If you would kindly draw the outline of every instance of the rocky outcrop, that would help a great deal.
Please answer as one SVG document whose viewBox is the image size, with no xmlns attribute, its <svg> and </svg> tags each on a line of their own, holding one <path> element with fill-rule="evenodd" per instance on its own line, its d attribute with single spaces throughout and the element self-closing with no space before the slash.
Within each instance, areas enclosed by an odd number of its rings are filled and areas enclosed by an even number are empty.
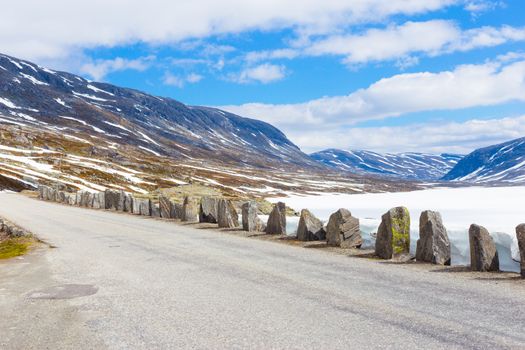
<svg viewBox="0 0 525 350">
<path fill-rule="evenodd" d="M 201 200 L 199 210 L 199 222 L 204 223 L 218 223 L 218 207 L 219 199 L 215 198 L 207 197 L 203 197 Z"/>
<path fill-rule="evenodd" d="M 516 227 L 516 234 L 518 242 L 518 244 L 520 252 L 520 259 L 521 275 L 524 279 L 525 277 L 525 224 L 520 224 L 520 225 Z"/>
<path fill-rule="evenodd" d="M 163 218 L 172 218 L 171 211 L 172 213 L 172 204 L 168 197 L 162 196 L 160 196 L 159 199 L 160 212 L 160 216 Z"/>
<path fill-rule="evenodd" d="M 264 232 L 266 227 L 263 222 L 258 216 L 258 209 L 256 201 L 250 201 L 243 204 L 241 210 L 242 208 L 242 226 L 244 231 L 255 232 Z"/>
<path fill-rule="evenodd" d="M 444 227 L 440 213 L 432 211 L 425 211 L 421 213 L 419 225 L 419 238 L 417 242 L 416 255 L 416 261 L 429 262 L 439 265 L 451 265 L 451 247 L 446 228 Z"/>
<path fill-rule="evenodd" d="M 363 242 L 359 225 L 359 219 L 355 218 L 347 209 L 341 208 L 330 216 L 326 229 L 326 236 L 327 244 L 333 246 L 339 246 L 343 248 L 360 248 Z"/>
<path fill-rule="evenodd" d="M 375 247 L 375 254 L 381 258 L 386 259 L 408 255 L 410 247 L 410 217 L 408 209 L 404 207 L 397 207 L 390 210 L 382 216 L 382 221 L 378 229 Z"/>
<path fill-rule="evenodd" d="M 271 234 L 279 234 L 283 235 L 286 234 L 286 208 L 285 203 L 281 202 L 276 203 L 273 208 L 268 219 L 266 227 L 266 233 Z"/>
<path fill-rule="evenodd" d="M 221 228 L 235 228 L 239 226 L 238 215 L 231 201 L 224 199 L 220 199 L 218 202 L 218 226 Z"/>
<path fill-rule="evenodd" d="M 188 222 L 197 222 L 198 220 L 198 207 L 194 200 L 188 197 L 185 197 L 184 200 L 183 204 L 182 209 L 181 221 Z"/>
<path fill-rule="evenodd" d="M 27 236 L 31 234 L 30 233 L 14 224 L 7 220 L 0 218 L 0 236 L 17 237 Z"/>
<path fill-rule="evenodd" d="M 496 249 L 496 245 L 493 239 L 485 228 L 475 224 L 471 224 L 469 231 L 470 252 L 471 262 L 471 269 L 474 271 L 499 271 L 499 260 L 498 253 Z"/>
<path fill-rule="evenodd" d="M 303 209 L 301 212 L 298 226 L 297 231 L 297 239 L 301 241 L 307 241 L 326 240 L 326 233 L 323 227 L 323 223 L 316 217 L 307 209 Z"/>
</svg>

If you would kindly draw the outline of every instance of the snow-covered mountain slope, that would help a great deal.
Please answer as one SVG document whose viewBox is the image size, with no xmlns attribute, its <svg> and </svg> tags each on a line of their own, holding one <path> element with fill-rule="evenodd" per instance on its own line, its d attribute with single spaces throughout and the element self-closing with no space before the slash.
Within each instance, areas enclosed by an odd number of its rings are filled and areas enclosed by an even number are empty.
<svg viewBox="0 0 525 350">
<path fill-rule="evenodd" d="M 316 164 L 275 127 L 261 121 L 245 118 L 213 108 L 188 106 L 172 99 L 153 96 L 134 90 L 103 83 L 96 83 L 68 73 L 52 71 L 32 63 L 0 54 L 0 122 L 35 126 L 53 131 L 60 130 L 67 135 L 84 138 L 90 141 L 97 138 L 99 146 L 109 147 L 115 143 L 137 146 L 153 154 L 159 154 L 181 159 L 196 158 L 213 158 L 228 163 L 264 166 L 277 163 L 286 164 L 316 166 Z"/>
<path fill-rule="evenodd" d="M 525 184 L 525 137 L 500 144 L 487 147 L 476 150 L 465 157 L 447 174 L 442 178 L 445 180 L 474 182 L 472 183 L 500 183 Z"/>
<path fill-rule="evenodd" d="M 323 151 L 311 154 L 311 157 L 333 168 L 346 171 L 357 174 L 370 174 L 393 177 L 411 180 L 434 180 L 439 179 L 455 166 L 462 157 L 461 155 L 447 154 L 436 155 L 432 154 L 416 153 L 382 154 L 369 151 L 348 151 L 333 149 L 329 149 Z"/>
<path fill-rule="evenodd" d="M 217 188 L 228 196 L 269 196 L 287 193 L 396 191 L 415 187 L 411 184 L 352 176 L 342 176 L 336 171 L 331 171 L 302 152 L 280 131 L 267 123 L 234 115 L 214 108 L 189 106 L 171 99 L 153 96 L 134 90 L 108 84 L 91 82 L 72 74 L 50 70 L 29 62 L 0 54 L 0 189 L 13 189 L 32 188 L 38 183 L 57 184 L 74 189 L 100 190 L 106 187 L 144 193 L 190 183 Z"/>
</svg>

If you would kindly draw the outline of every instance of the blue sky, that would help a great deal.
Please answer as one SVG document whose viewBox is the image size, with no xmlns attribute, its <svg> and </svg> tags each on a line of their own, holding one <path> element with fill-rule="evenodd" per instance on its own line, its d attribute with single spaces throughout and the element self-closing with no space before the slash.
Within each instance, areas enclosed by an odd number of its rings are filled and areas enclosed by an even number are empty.
<svg viewBox="0 0 525 350">
<path fill-rule="evenodd" d="M 217 106 L 244 116 L 265 120 L 280 128 L 307 153 L 327 148 L 366 149 L 384 152 L 420 151 L 466 153 L 475 148 L 525 135 L 525 2 L 518 0 L 324 0 L 212 1 L 208 0 L 182 1 L 96 0 L 88 2 L 57 0 L 46 1 L 28 0 L 11 4 L 0 16 L 0 45 L 4 53 L 35 61 L 40 64 L 77 73 L 91 79 L 139 89 L 157 95 L 171 97 L 188 104 Z"/>
</svg>

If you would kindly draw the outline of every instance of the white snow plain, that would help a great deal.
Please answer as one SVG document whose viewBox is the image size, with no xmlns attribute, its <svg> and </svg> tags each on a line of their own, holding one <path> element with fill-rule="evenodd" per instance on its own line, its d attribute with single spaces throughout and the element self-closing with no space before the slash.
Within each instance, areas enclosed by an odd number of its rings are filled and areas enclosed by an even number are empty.
<svg viewBox="0 0 525 350">
<path fill-rule="evenodd" d="M 425 210 L 440 211 L 452 245 L 452 265 L 469 265 L 469 245 L 468 230 L 471 224 L 475 223 L 486 227 L 496 241 L 499 253 L 501 270 L 519 272 L 519 255 L 515 233 L 515 226 L 525 222 L 525 206 L 523 205 L 525 196 L 525 186 L 515 187 L 474 187 L 452 188 L 436 188 L 410 192 L 366 194 L 338 194 L 334 193 L 311 196 L 292 195 L 282 198 L 267 198 L 272 202 L 282 201 L 297 211 L 306 208 L 326 223 L 331 213 L 340 208 L 347 208 L 352 214 L 360 219 L 361 229 L 366 246 L 373 246 L 374 240 L 369 234 L 377 231 L 382 215 L 391 208 L 398 206 L 404 206 L 408 208 L 411 214 L 411 252 L 415 253 L 416 242 L 419 237 L 419 217 L 421 212 Z M 289 233 L 296 232 L 298 218 L 289 218 L 287 228 Z"/>
</svg>

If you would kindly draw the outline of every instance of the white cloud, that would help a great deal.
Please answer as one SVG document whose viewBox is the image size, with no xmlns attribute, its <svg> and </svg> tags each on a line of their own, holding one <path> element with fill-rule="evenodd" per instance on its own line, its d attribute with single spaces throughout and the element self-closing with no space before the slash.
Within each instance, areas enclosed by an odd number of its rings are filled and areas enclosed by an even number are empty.
<svg viewBox="0 0 525 350">
<path fill-rule="evenodd" d="M 454 70 L 435 73 L 428 72 L 401 74 L 379 80 L 365 89 L 361 89 L 345 96 L 325 97 L 298 104 L 272 104 L 250 103 L 242 105 L 221 107 L 241 115 L 259 118 L 280 126 L 293 125 L 297 123 L 317 125 L 331 123 L 351 125 L 361 121 L 393 117 L 409 113 L 436 110 L 452 110 L 480 106 L 491 106 L 515 100 L 525 101 L 525 60 L 503 63 L 495 61 L 483 64 L 458 66 Z"/>
<path fill-rule="evenodd" d="M 467 154 L 475 149 L 503 142 L 525 136 L 525 116 L 508 118 L 484 120 L 471 119 L 465 122 L 452 122 L 434 121 L 426 123 L 394 127 L 383 127 L 353 128 L 341 130 L 311 130 L 304 132 L 289 131 L 289 138 L 304 150 L 309 153 L 329 148 L 335 148 L 351 150 L 371 150 L 379 152 L 407 152 L 450 153 Z"/>
<path fill-rule="evenodd" d="M 504 7 L 505 5 L 504 1 L 490 0 L 466 0 L 464 8 L 471 13 L 474 18 L 478 16 L 483 13 L 493 10 L 499 7 Z"/>
<path fill-rule="evenodd" d="M 3 5 L 0 14 L 0 46 L 5 53 L 29 59 L 58 58 L 67 56 L 71 50 L 98 47 L 109 47 L 140 42 L 155 44 L 171 43 L 193 38 L 206 38 L 212 36 L 255 30 L 272 30 L 288 28 L 306 33 L 321 33 L 331 32 L 337 27 L 354 23 L 376 22 L 397 14 L 413 15 L 440 9 L 458 2 L 455 0 L 352 0 L 251 0 L 225 0 L 221 1 L 209 0 L 179 1 L 151 0 L 147 2 L 139 0 L 101 0 L 81 1 L 59 0 L 22 0 Z"/>
<path fill-rule="evenodd" d="M 150 67 L 156 56 L 147 56 L 131 60 L 119 57 L 107 60 L 100 60 L 90 61 L 81 65 L 79 69 L 80 73 L 88 75 L 94 79 L 100 81 L 108 74 L 114 72 L 126 70 L 130 70 L 143 71 Z"/>
<path fill-rule="evenodd" d="M 187 83 L 192 84 L 197 83 L 203 79 L 203 76 L 200 75 L 195 73 L 192 73 L 182 76 L 175 75 L 171 73 L 167 72 L 166 72 L 163 78 L 163 82 L 165 85 L 174 86 L 180 88 L 184 87 Z"/>
<path fill-rule="evenodd" d="M 283 79 L 286 75 L 286 70 L 284 66 L 280 65 L 276 65 L 265 63 L 253 67 L 249 67 L 241 71 L 241 72 L 230 77 L 232 80 L 241 83 L 259 82 L 265 84 Z"/>
<path fill-rule="evenodd" d="M 362 34 L 348 35 L 332 35 L 314 42 L 303 48 L 303 54 L 316 56 L 323 55 L 337 55 L 344 56 L 344 61 L 349 64 L 357 64 L 366 63 L 371 61 L 402 60 L 415 54 L 424 54 L 430 56 L 458 51 L 468 51 L 476 48 L 496 46 L 511 41 L 525 41 L 525 27 L 516 28 L 508 26 L 504 26 L 500 28 L 490 27 L 481 27 L 462 31 L 455 22 L 443 20 L 431 20 L 423 22 L 407 22 L 401 25 L 391 25 L 384 29 L 369 29 Z"/>
</svg>

